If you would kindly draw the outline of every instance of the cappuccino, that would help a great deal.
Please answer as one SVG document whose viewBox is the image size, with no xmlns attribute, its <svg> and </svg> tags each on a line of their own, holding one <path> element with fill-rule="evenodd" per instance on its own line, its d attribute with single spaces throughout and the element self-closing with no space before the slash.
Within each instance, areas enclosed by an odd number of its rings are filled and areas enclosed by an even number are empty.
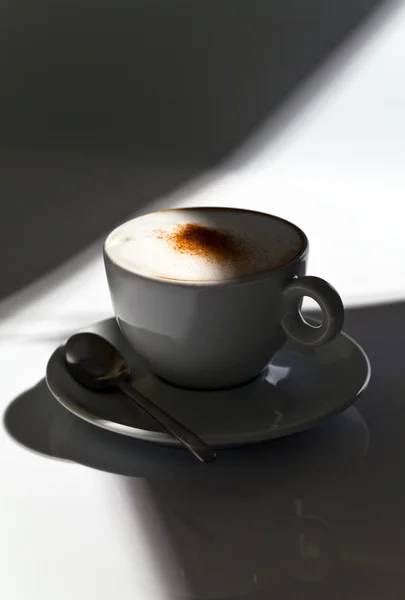
<svg viewBox="0 0 405 600">
<path fill-rule="evenodd" d="M 272 216 L 260 213 L 235 209 L 207 208 L 186 208 L 161 211 L 133 219 L 116 228 L 108 237 L 105 243 L 105 251 L 112 262 L 126 270 L 144 276 L 183 282 L 217 282 L 241 278 L 271 271 L 288 263 L 299 255 L 305 246 L 304 237 L 298 228 L 287 222 Z"/>
</svg>

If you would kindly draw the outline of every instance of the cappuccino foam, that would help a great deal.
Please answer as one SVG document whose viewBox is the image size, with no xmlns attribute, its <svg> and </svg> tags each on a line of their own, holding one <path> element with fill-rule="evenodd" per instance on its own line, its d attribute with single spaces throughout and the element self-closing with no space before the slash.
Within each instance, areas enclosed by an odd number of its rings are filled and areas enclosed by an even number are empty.
<svg viewBox="0 0 405 600">
<path fill-rule="evenodd" d="M 291 261 L 300 253 L 304 246 L 304 242 L 301 232 L 291 224 L 271 216 L 251 211 L 221 208 L 200 208 L 196 209 L 176 209 L 152 213 L 129 221 L 120 226 L 109 235 L 105 243 L 105 252 L 113 262 L 126 270 L 146 276 L 188 282 L 212 282 L 236 279 L 273 270 Z"/>
</svg>

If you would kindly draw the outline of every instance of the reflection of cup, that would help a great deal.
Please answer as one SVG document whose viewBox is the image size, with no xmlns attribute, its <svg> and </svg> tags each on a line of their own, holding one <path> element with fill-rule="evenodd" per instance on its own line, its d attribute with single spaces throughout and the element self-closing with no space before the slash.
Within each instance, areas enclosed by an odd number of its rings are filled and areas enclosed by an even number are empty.
<svg viewBox="0 0 405 600">
<path fill-rule="evenodd" d="M 134 219 L 115 229 L 107 238 L 104 249 L 105 266 L 115 313 L 123 334 L 138 353 L 147 359 L 152 370 L 159 376 L 181 387 L 204 389 L 226 388 L 247 382 L 259 374 L 283 344 L 287 334 L 305 345 L 323 345 L 340 331 L 343 321 L 343 306 L 337 292 L 322 279 L 304 276 L 308 252 L 308 242 L 304 233 L 293 224 L 273 216 L 246 210 L 219 208 L 201 208 L 162 211 Z M 324 321 L 320 327 L 313 327 L 303 320 L 300 309 L 303 296 L 310 296 L 321 306 Z"/>
<path fill-rule="evenodd" d="M 241 498 L 233 496 L 216 498 L 212 495 L 201 498 L 194 494 L 188 504 L 175 495 L 169 496 L 165 490 L 166 502 L 157 509 L 151 508 L 142 516 L 147 529 L 147 537 L 153 536 L 151 545 L 155 551 L 161 579 L 162 578 L 169 597 L 224 598 L 232 598 L 265 590 L 279 590 L 295 582 L 311 585 L 327 581 L 339 566 L 339 550 L 338 539 L 332 528 L 321 517 L 304 515 L 288 516 L 294 511 L 293 503 L 272 502 L 268 497 L 254 498 L 254 494 Z M 167 559 L 156 545 L 163 536 L 169 541 L 163 552 L 171 552 L 171 559 Z M 154 496 L 162 498 L 159 491 L 155 488 Z M 152 533 L 157 527 L 159 521 L 159 535 Z"/>
<path fill-rule="evenodd" d="M 324 520 L 316 516 L 303 514 L 301 500 L 295 500 L 296 515 L 284 521 L 280 526 L 278 538 L 278 545 L 280 565 L 287 577 L 299 582 L 311 584 L 324 582 L 338 566 L 340 557 L 340 550 L 335 532 Z"/>
</svg>

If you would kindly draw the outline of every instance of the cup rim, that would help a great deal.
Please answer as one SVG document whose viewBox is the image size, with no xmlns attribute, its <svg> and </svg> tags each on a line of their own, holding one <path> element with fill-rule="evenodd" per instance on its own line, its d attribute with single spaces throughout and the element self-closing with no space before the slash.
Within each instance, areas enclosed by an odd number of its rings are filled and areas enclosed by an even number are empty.
<svg viewBox="0 0 405 600">
<path fill-rule="evenodd" d="M 188 207 L 176 207 L 149 212 L 124 221 L 110 230 L 105 239 L 103 245 L 103 251 L 104 261 L 110 263 L 119 270 L 131 276 L 167 286 L 184 287 L 229 287 L 250 284 L 269 277 L 292 265 L 302 261 L 308 253 L 309 247 L 309 242 L 307 236 L 300 227 L 288 220 L 273 214 L 254 210 L 234 207 L 218 206 L 190 206 Z M 127 268 L 115 262 L 109 254 L 106 248 L 106 243 L 111 234 L 117 229 L 128 222 L 142 218 L 149 214 L 155 214 L 167 212 L 171 212 L 188 211 L 199 210 L 212 210 L 249 213 L 268 218 L 280 221 L 294 228 L 298 233 L 302 240 L 302 246 L 297 255 L 282 265 L 262 272 L 242 277 L 236 277 L 232 279 L 222 280 L 217 281 L 213 280 L 189 280 L 173 279 L 144 274 Z"/>
</svg>

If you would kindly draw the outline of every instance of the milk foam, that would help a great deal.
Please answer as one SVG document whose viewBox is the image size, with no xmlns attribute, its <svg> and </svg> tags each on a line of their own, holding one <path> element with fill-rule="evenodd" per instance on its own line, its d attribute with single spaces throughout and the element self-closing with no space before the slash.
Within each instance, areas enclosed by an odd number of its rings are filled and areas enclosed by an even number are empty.
<svg viewBox="0 0 405 600">
<path fill-rule="evenodd" d="M 108 237 L 105 243 L 105 252 L 114 263 L 129 271 L 150 277 L 181 281 L 221 281 L 239 278 L 272 270 L 287 263 L 298 255 L 302 249 L 304 242 L 300 231 L 290 224 L 270 216 L 248 211 L 202 208 L 204 209 L 182 209 L 162 211 L 146 215 L 127 222 L 115 229 Z M 232 245 L 238 250 L 222 255 L 208 250 L 197 254 L 186 246 L 173 245 L 170 241 L 181 228 L 190 224 L 207 227 L 217 232 L 222 232 L 236 242 Z"/>
</svg>

